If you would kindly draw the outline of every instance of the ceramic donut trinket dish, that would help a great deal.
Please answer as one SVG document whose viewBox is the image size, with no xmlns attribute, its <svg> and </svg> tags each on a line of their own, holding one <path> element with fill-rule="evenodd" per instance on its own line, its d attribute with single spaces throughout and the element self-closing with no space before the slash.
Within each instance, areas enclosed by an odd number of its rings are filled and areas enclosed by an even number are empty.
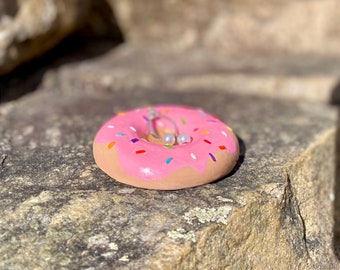
<svg viewBox="0 0 340 270">
<path fill-rule="evenodd" d="M 95 162 L 104 172 L 117 181 L 140 188 L 166 190 L 175 190 L 207 184 L 227 175 L 234 168 L 239 156 L 239 148 L 238 141 L 231 128 L 217 118 L 200 109 L 188 107 L 167 105 L 161 105 L 152 107 L 146 107 L 119 113 L 100 128 L 94 140 L 93 151 Z"/>
</svg>

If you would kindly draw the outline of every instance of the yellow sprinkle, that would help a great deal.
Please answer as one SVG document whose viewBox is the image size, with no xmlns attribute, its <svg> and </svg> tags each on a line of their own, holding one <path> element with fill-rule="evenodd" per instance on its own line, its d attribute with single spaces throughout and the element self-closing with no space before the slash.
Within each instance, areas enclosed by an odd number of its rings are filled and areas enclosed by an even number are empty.
<svg viewBox="0 0 340 270">
<path fill-rule="evenodd" d="M 209 134 L 211 132 L 208 130 L 202 130 L 201 133 L 201 134 L 205 135 L 203 134 Z"/>
<path fill-rule="evenodd" d="M 117 115 L 125 115 L 127 113 L 122 111 L 117 113 L 119 114 Z"/>
</svg>

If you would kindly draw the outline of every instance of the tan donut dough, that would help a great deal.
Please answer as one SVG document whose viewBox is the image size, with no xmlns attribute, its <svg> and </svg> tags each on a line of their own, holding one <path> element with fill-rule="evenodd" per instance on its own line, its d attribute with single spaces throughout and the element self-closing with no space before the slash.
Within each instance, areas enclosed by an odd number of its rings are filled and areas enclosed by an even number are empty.
<svg viewBox="0 0 340 270">
<path fill-rule="evenodd" d="M 93 152 L 95 161 L 100 168 L 107 174 L 114 179 L 122 183 L 141 188 L 163 190 L 175 190 L 198 186 L 212 182 L 225 176 L 232 171 L 236 164 L 239 156 L 239 148 L 238 141 L 234 133 L 230 132 L 237 144 L 237 153 L 231 154 L 226 151 L 219 151 L 214 154 L 217 161 L 213 162 L 211 159 L 207 159 L 206 164 L 206 169 L 203 173 L 199 173 L 190 166 L 183 167 L 174 171 L 169 175 L 162 179 L 152 180 L 142 180 L 125 172 L 119 162 L 118 152 L 114 149 L 108 149 L 107 144 L 103 144 L 93 143 Z"/>
</svg>

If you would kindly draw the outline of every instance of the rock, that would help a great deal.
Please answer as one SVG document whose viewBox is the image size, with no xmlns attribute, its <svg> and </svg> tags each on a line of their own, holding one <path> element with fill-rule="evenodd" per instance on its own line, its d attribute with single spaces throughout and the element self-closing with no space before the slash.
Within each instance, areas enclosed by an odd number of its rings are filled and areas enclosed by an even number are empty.
<svg viewBox="0 0 340 270">
<path fill-rule="evenodd" d="M 333 219 L 335 172 L 335 143 L 337 115 L 336 109 L 321 103 L 238 93 L 238 88 L 223 90 L 207 82 L 201 86 L 179 87 L 177 80 L 195 75 L 219 74 L 223 77 L 234 72 L 221 63 L 228 62 L 229 58 L 219 54 L 219 62 L 205 54 L 145 54 L 131 48 L 122 48 L 103 56 L 80 62 L 66 64 L 45 74 L 38 90 L 18 100 L 0 105 L 0 207 L 2 214 L 0 221 L 0 268 L 9 269 L 85 268 L 94 269 L 266 269 L 270 267 L 277 269 L 338 269 L 340 264 L 333 251 L 333 231 L 337 231 Z M 240 138 L 242 156 L 237 169 L 229 177 L 205 186 L 177 191 L 160 191 L 139 189 L 115 182 L 99 170 L 94 164 L 91 148 L 96 131 L 104 121 L 119 111 L 150 104 L 165 102 L 199 106 L 218 116 L 232 126 Z M 236 70 L 253 76 L 267 74 L 261 69 L 250 69 L 240 64 Z M 266 68 L 274 73 L 287 65 L 274 65 L 268 58 Z M 240 56 L 238 63 L 249 63 Z M 301 81 L 306 73 L 302 69 Z"/>
<path fill-rule="evenodd" d="M 0 5 L 0 74 L 6 74 L 21 64 L 41 55 L 55 46 L 64 38 L 77 30 L 85 36 L 107 36 L 119 42 L 123 42 L 123 37 L 130 43 L 136 45 L 150 44 L 169 49 L 180 50 L 199 47 L 208 49 L 214 52 L 242 54 L 246 53 L 283 54 L 287 53 L 298 54 L 339 55 L 340 49 L 339 27 L 340 23 L 340 3 L 336 0 L 317 0 L 310 3 L 295 1 L 239 1 L 203 0 L 198 2 L 188 1 L 149 1 L 145 3 L 140 1 L 122 0 L 86 0 L 82 1 L 50 0 L 46 1 L 40 0 L 16 1 L 4 0 Z"/>
<path fill-rule="evenodd" d="M 142 89 L 157 88 L 161 91 L 167 89 L 175 89 L 179 91 L 194 91 L 212 88 L 224 92 L 237 92 L 243 95 L 253 95 L 277 99 L 300 100 L 329 104 L 332 97 L 332 92 L 338 83 L 340 71 L 340 57 L 336 55 L 324 57 L 310 54 L 304 55 L 292 55 L 280 54 L 270 55 L 264 54 L 222 55 L 207 49 L 196 49 L 177 52 L 161 49 L 156 46 L 145 47 L 141 46 L 126 45 L 118 49 L 118 53 L 113 51 L 98 58 L 94 67 L 92 64 L 68 68 L 62 71 L 67 80 L 57 80 L 64 88 L 71 87 L 65 84 L 73 83 L 87 92 L 102 91 L 123 91 L 134 88 Z M 113 63 L 108 63 L 107 58 L 112 58 Z"/>
<path fill-rule="evenodd" d="M 231 0 L 227 1 L 216 0 L 188 1 L 175 0 L 175 1 L 157 0 L 145 2 L 128 0 L 109 0 L 116 12 L 119 23 L 128 41 L 137 44 L 145 44 L 156 43 L 162 46 L 177 49 L 199 46 L 207 47 L 215 51 L 239 53 L 250 52 L 263 52 L 270 53 L 285 52 L 294 53 L 339 54 L 340 39 L 338 34 L 340 30 L 340 3 L 336 0 L 319 0 L 307 3 L 298 1 L 235 1 Z"/>
<path fill-rule="evenodd" d="M 62 40 L 69 35 L 82 27 L 86 26 L 87 32 L 95 33 L 98 35 L 105 35 L 109 32 L 115 32 L 115 28 L 109 31 L 107 28 L 113 25 L 110 21 L 114 21 L 110 9 L 102 9 L 106 5 L 104 1 L 79 0 L 32 0 L 20 1 L 4 0 L 0 7 L 0 75 L 10 72 L 15 68 L 24 63 L 43 54 L 55 46 Z M 102 15 L 108 18 L 100 19 L 99 11 Z M 88 21 L 90 17 L 92 21 Z M 83 42 L 79 40 L 75 42 Z"/>
</svg>

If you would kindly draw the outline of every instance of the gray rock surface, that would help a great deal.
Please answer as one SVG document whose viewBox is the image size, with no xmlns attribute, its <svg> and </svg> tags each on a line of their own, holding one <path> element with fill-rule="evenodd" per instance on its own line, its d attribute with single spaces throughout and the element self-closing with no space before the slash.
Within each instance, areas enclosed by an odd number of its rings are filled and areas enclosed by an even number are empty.
<svg viewBox="0 0 340 270">
<path fill-rule="evenodd" d="M 66 37 L 75 32 L 86 29 L 86 35 L 103 36 L 114 36 L 118 39 L 121 38 L 114 21 L 114 16 L 107 3 L 103 0 L 91 1 L 93 0 L 29 0 L 21 1 L 3 0 L 0 4 L 0 75 L 8 73 L 22 64 L 42 55 L 58 44 Z M 83 43 L 82 39 L 78 37 L 77 43 Z"/>
<path fill-rule="evenodd" d="M 338 269 L 340 264 L 333 252 L 333 232 L 336 228 L 333 219 L 335 172 L 335 142 L 337 117 L 335 108 L 319 103 L 252 95 L 229 82 L 218 86 L 208 78 L 203 86 L 192 84 L 184 88 L 177 83 L 188 78 L 217 74 L 222 78 L 235 72 L 222 63 L 228 63 L 231 58 L 221 55 L 218 62 L 202 52 L 195 54 L 152 54 L 128 47 L 124 47 L 96 58 L 62 65 L 46 72 L 38 89 L 20 99 L 0 105 L 0 207 L 2 215 L 0 219 L 0 269 L 260 269 Z M 237 169 L 228 177 L 205 186 L 177 191 L 157 191 L 138 189 L 115 182 L 97 168 L 92 157 L 92 141 L 97 130 L 107 119 L 117 112 L 154 103 L 178 103 L 201 107 L 218 116 L 232 126 L 240 138 L 242 153 Z M 267 61 L 267 71 L 241 57 L 236 62 L 249 64 L 239 65 L 238 71 L 250 76 L 272 74 L 287 67 L 284 61 L 269 69 L 273 61 Z M 291 59 L 292 66 L 299 67 L 300 59 L 296 63 Z M 303 77 L 308 71 L 302 69 Z"/>
<path fill-rule="evenodd" d="M 156 88 L 160 91 L 167 89 L 174 89 L 181 92 L 213 89 L 223 92 L 236 92 L 242 95 L 249 95 L 290 100 L 302 100 L 314 102 L 320 102 L 328 104 L 332 102 L 333 90 L 339 82 L 340 72 L 340 57 L 336 55 L 325 57 L 311 54 L 303 55 L 295 55 L 277 54 L 273 55 L 261 54 L 222 54 L 206 49 L 195 49 L 178 52 L 163 49 L 158 46 L 139 47 L 128 45 L 124 45 L 111 52 L 97 59 L 95 65 L 87 64 L 64 69 L 61 73 L 69 79 L 63 81 L 60 76 L 51 74 L 66 90 L 70 81 L 75 83 L 85 91 L 93 93 L 93 89 L 114 92 L 134 88 L 142 89 Z M 112 63 L 107 61 L 107 57 L 112 58 Z"/>
<path fill-rule="evenodd" d="M 45 1 L 39 0 L 17 1 L 9 1 L 5 0 L 4 4 L 11 2 L 16 2 L 17 6 L 13 7 L 13 4 L 4 5 L 2 12 L 0 12 L 0 74 L 6 73 L 12 70 L 19 65 L 30 60 L 35 57 L 39 56 L 60 42 L 64 38 L 80 26 L 89 12 L 90 4 L 89 0 L 82 1 L 74 0 L 69 1 L 57 0 L 49 0 Z"/>
<path fill-rule="evenodd" d="M 145 44 L 180 50 L 191 48 L 208 48 L 213 51 L 242 54 L 244 53 L 287 54 L 299 55 L 312 54 L 327 56 L 339 55 L 340 41 L 340 2 L 335 0 L 293 1 L 274 1 L 258 0 L 254 1 L 216 0 L 204 0 L 198 1 L 184 0 L 155 0 L 151 1 L 111 0 L 29 0 L 21 1 L 3 0 L 0 4 L 0 74 L 6 74 L 23 63 L 42 55 L 60 42 L 64 38 L 76 31 L 82 31 L 85 35 L 106 36 L 121 42 L 124 37 L 130 44 Z M 298 88 L 294 83 L 291 87 Z M 83 41 L 78 39 L 78 44 Z"/>
<path fill-rule="evenodd" d="M 275 1 L 259 0 L 204 0 L 198 1 L 184 0 L 156 0 L 144 2 L 129 0 L 109 0 L 116 12 L 119 23 L 128 41 L 138 44 L 145 44 L 156 43 L 163 46 L 178 49 L 199 46 L 207 47 L 216 51 L 234 53 L 254 52 L 303 54 L 310 53 L 327 55 L 338 54 L 340 42 L 339 36 L 340 26 L 340 2 L 336 0 L 319 0 L 309 1 L 279 0 Z"/>
</svg>

